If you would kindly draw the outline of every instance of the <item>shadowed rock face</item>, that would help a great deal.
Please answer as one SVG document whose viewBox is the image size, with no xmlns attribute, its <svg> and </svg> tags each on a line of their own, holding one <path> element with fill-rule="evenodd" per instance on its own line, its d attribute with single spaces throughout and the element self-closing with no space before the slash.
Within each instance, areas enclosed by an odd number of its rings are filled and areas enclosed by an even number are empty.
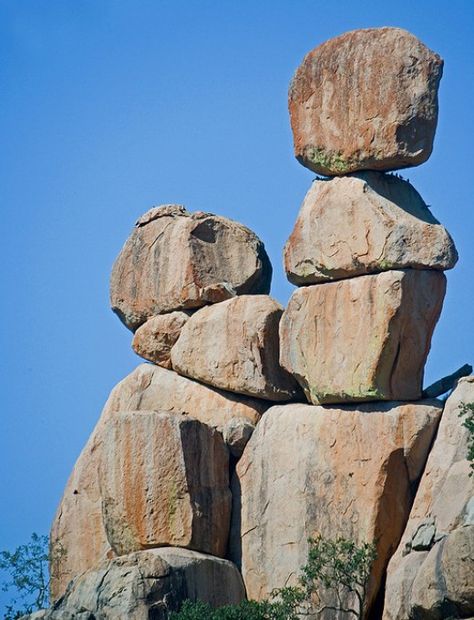
<svg viewBox="0 0 474 620">
<path fill-rule="evenodd" d="M 474 616 L 474 478 L 469 476 L 471 470 L 467 458 L 470 435 L 459 415 L 462 403 L 466 404 L 474 402 L 474 376 L 460 379 L 457 387 L 447 401 L 434 445 L 430 453 L 402 539 L 388 566 L 383 620 L 443 620 L 447 618 L 470 618 Z"/>
<path fill-rule="evenodd" d="M 457 260 L 457 254 L 453 241 L 444 227 L 435 219 L 417 191 L 407 182 L 395 176 L 371 171 L 359 173 L 346 177 L 315 181 L 306 196 L 300 211 L 294 228 L 285 246 L 284 261 L 287 277 L 293 284 L 304 285 L 313 284 L 394 269 L 414 268 L 443 270 L 452 268 Z"/>
<path fill-rule="evenodd" d="M 370 583 L 369 604 L 374 600 L 388 559 L 397 546 L 408 516 L 412 499 L 412 488 L 421 474 L 442 409 L 440 401 L 421 401 L 417 403 L 376 403 L 354 406 L 313 406 L 302 404 L 275 405 L 265 413 L 245 449 L 232 484 L 234 499 L 231 541 L 231 559 L 240 564 L 249 598 L 265 599 L 274 588 L 294 582 L 301 566 L 306 563 L 308 549 L 307 538 L 319 534 L 327 538 L 346 537 L 359 543 L 377 541 L 378 556 L 373 568 Z M 323 616 L 332 619 L 334 615 Z"/>
<path fill-rule="evenodd" d="M 447 283 L 444 274 L 436 271 L 407 270 L 387 272 L 301 288 L 294 292 L 284 313 L 280 325 L 280 359 L 282 366 L 294 375 L 304 390 L 309 401 L 315 404 L 380 400 L 418 400 L 421 396 L 424 365 L 429 351 L 432 333 L 440 313 Z"/>
<path fill-rule="evenodd" d="M 291 375 L 279 365 L 279 324 L 283 309 L 275 300 L 265 295 L 252 296 L 245 295 L 201 309 L 192 316 L 183 328 L 177 342 L 171 352 L 172 365 L 175 370 L 182 374 L 216 387 L 234 392 L 275 401 L 287 401 L 300 393 L 299 386 Z"/>
<path fill-rule="evenodd" d="M 134 330 L 152 316 L 178 310 L 197 308 L 208 304 L 222 301 L 241 294 L 269 293 L 272 269 L 263 244 L 254 233 L 244 226 L 226 218 L 202 212 L 190 213 L 180 205 L 169 205 L 152 209 L 141 217 L 114 264 L 111 277 L 110 294 L 112 308 L 129 329 Z"/>
<path fill-rule="evenodd" d="M 129 554 L 101 564 L 77 577 L 69 586 L 64 596 L 51 609 L 33 614 L 31 620 L 116 620 L 167 620 L 171 611 L 177 611 L 184 600 L 203 601 L 214 607 L 238 603 L 246 597 L 240 573 L 231 562 L 190 550 L 166 547 Z"/>
<path fill-rule="evenodd" d="M 253 426 L 268 406 L 265 401 L 233 396 L 197 383 L 166 369 L 148 364 L 142 364 L 113 389 L 96 426 L 74 467 L 57 510 L 51 529 L 51 542 L 54 548 L 62 548 L 65 553 L 60 562 L 53 562 L 50 567 L 51 579 L 51 596 L 54 601 L 63 594 L 69 581 L 81 573 L 94 567 L 103 559 L 115 555 L 108 541 L 102 515 L 102 497 L 99 481 L 99 476 L 103 455 L 104 428 L 109 419 L 114 419 L 121 411 L 152 410 L 164 410 L 179 416 L 190 416 L 220 431 L 236 418 L 247 421 Z"/>
<path fill-rule="evenodd" d="M 438 114 L 438 85 L 442 74 L 443 62 L 439 56 L 431 51 L 413 35 L 399 28 L 380 28 L 353 31 L 331 39 L 309 52 L 296 72 L 289 89 L 289 107 L 296 158 L 305 166 L 323 175 L 342 175 L 358 170 L 388 170 L 421 164 L 429 158 L 432 149 Z"/>
<path fill-rule="evenodd" d="M 119 412 L 108 421 L 104 430 L 102 457 L 99 480 L 102 498 L 103 520 L 109 543 L 118 556 L 142 549 L 165 546 L 185 547 L 219 556 L 225 555 L 230 521 L 231 497 L 229 486 L 229 462 L 228 451 L 220 433 L 195 419 L 153 411 Z"/>
</svg>

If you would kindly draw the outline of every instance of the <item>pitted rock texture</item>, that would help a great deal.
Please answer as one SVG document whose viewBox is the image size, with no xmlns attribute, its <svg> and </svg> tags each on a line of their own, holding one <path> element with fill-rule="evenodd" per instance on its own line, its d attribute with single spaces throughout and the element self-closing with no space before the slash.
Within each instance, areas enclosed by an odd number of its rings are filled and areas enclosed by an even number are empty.
<svg viewBox="0 0 474 620">
<path fill-rule="evenodd" d="M 421 396 L 424 366 L 429 351 L 432 333 L 441 311 L 447 280 L 442 272 L 421 270 L 391 271 L 296 289 L 282 317 L 280 325 L 280 359 L 282 366 L 294 375 L 304 390 L 308 401 L 316 404 L 378 400 L 418 400 Z"/>
<path fill-rule="evenodd" d="M 151 318 L 138 328 L 134 335 L 132 346 L 134 350 L 139 356 L 165 368 L 171 369 L 171 363 L 170 352 L 179 337 L 182 328 L 189 318 L 189 313 L 181 311 L 174 312 L 155 316 Z"/>
<path fill-rule="evenodd" d="M 269 293 L 272 268 L 263 244 L 254 233 L 244 226 L 226 218 L 202 212 L 188 213 L 184 207 L 177 205 L 167 205 L 154 208 L 142 216 L 121 251 L 113 267 L 110 286 L 110 296 L 112 308 L 128 328 L 134 331 L 152 316 L 178 310 L 197 308 L 243 294 Z"/>
<path fill-rule="evenodd" d="M 474 478 L 469 476 L 470 466 L 467 459 L 470 434 L 459 416 L 462 404 L 474 403 L 474 376 L 461 379 L 446 404 L 434 445 L 430 453 L 402 539 L 388 567 L 383 620 L 403 620 L 410 619 L 442 620 L 446 618 L 466 618 L 474 616 Z M 426 533 L 431 528 L 431 536 Z"/>
<path fill-rule="evenodd" d="M 115 556 L 107 539 L 102 517 L 102 500 L 98 473 L 101 466 L 103 441 L 103 430 L 107 420 L 115 418 L 120 411 L 145 410 L 158 410 L 195 418 L 221 431 L 229 421 L 235 418 L 246 418 L 254 425 L 269 405 L 265 401 L 234 396 L 204 386 L 158 366 L 143 363 L 112 390 L 97 425 L 77 461 L 69 479 L 52 525 L 50 538 L 53 548 L 63 549 L 65 553 L 58 562 L 51 562 L 51 599 L 56 600 L 63 594 L 69 581 L 81 573 L 94 567 L 104 558 Z"/>
<path fill-rule="evenodd" d="M 101 563 L 95 568 L 80 575 L 69 585 L 65 595 L 52 608 L 27 617 L 31 620 L 168 620 L 170 612 L 177 611 L 184 600 L 203 601 L 216 608 L 228 604 L 237 604 L 246 597 L 240 573 L 231 562 L 186 549 L 164 547 L 159 549 L 137 552 Z"/>
<path fill-rule="evenodd" d="M 440 401 L 421 401 L 417 403 L 375 403 L 353 406 L 332 407 L 291 404 L 274 406 L 266 412 L 248 443 L 238 464 L 233 482 L 233 516 L 231 542 L 231 559 L 241 566 L 248 597 L 262 600 L 275 588 L 294 583 L 300 568 L 306 563 L 309 537 L 319 534 L 327 538 L 345 537 L 359 543 L 377 541 L 377 559 L 373 567 L 369 584 L 368 602 L 370 607 L 378 591 L 387 561 L 397 546 L 408 516 L 412 500 L 412 490 L 422 472 L 426 458 L 442 409 Z M 317 618 L 335 618 L 332 613 Z"/>
<path fill-rule="evenodd" d="M 442 74 L 443 60 L 412 34 L 399 28 L 373 28 L 349 32 L 325 42 L 308 53 L 294 75 L 289 91 L 289 107 L 296 157 L 303 165 L 323 175 L 342 175 L 362 169 L 388 170 L 418 165 L 427 160 L 431 154 L 438 116 L 438 87 Z"/>
<path fill-rule="evenodd" d="M 457 260 L 457 254 L 453 241 L 444 227 L 435 219 L 417 191 L 409 183 L 394 175 L 368 171 L 345 177 L 315 181 L 306 195 L 294 228 L 285 246 L 284 255 L 285 268 L 289 281 L 297 285 L 313 284 L 394 269 L 412 268 L 445 270 L 453 267 Z"/>
<path fill-rule="evenodd" d="M 171 352 L 172 367 L 179 373 L 215 387 L 242 394 L 277 401 L 289 400 L 300 392 L 298 385 L 291 375 L 279 365 L 279 324 L 283 309 L 275 300 L 265 295 L 254 296 L 246 295 L 204 308 L 193 314 L 181 331 L 180 337 Z"/>
<path fill-rule="evenodd" d="M 110 545 L 117 555 L 123 555 L 143 549 L 166 546 L 184 547 L 218 556 L 225 556 L 230 522 L 231 496 L 229 485 L 229 454 L 220 433 L 195 419 L 153 411 L 119 412 L 108 421 L 104 432 L 103 455 L 100 472 L 100 483 L 104 525 Z"/>
</svg>

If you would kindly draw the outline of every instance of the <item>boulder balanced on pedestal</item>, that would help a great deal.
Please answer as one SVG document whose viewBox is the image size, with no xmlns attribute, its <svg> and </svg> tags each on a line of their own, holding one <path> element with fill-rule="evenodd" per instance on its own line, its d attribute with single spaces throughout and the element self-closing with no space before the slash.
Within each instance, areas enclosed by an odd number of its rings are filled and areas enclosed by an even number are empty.
<svg viewBox="0 0 474 620">
<path fill-rule="evenodd" d="M 285 271 L 290 282 L 299 286 L 319 283 L 394 269 L 412 268 L 445 270 L 453 267 L 457 260 L 457 254 L 453 241 L 444 227 L 435 219 L 417 191 L 407 182 L 396 176 L 370 171 L 331 179 L 314 181 L 305 198 L 293 230 L 285 246 L 284 255 Z"/>
<path fill-rule="evenodd" d="M 135 330 L 152 316 L 178 310 L 197 308 L 242 294 L 270 292 L 271 266 L 263 245 L 256 235 L 246 227 L 228 219 L 203 212 L 189 213 L 184 207 L 177 205 L 167 205 L 152 209 L 141 217 L 114 264 L 111 277 L 110 294 L 112 308 L 129 329 Z"/>
<path fill-rule="evenodd" d="M 302 387 L 308 400 L 314 404 L 351 402 L 377 400 L 418 400 L 421 396 L 424 365 L 430 346 L 432 332 L 440 314 L 446 286 L 445 276 L 441 272 L 420 270 L 391 271 L 297 289 L 293 294 L 283 315 L 280 326 L 280 360 L 283 367 L 293 374 Z"/>
<path fill-rule="evenodd" d="M 412 34 L 398 28 L 373 28 L 353 31 L 331 39 L 309 52 L 296 72 L 289 89 L 289 108 L 294 140 L 295 157 L 305 166 L 323 175 L 342 175 L 358 170 L 389 170 L 422 164 L 431 155 L 438 114 L 437 92 L 444 62 Z"/>
</svg>

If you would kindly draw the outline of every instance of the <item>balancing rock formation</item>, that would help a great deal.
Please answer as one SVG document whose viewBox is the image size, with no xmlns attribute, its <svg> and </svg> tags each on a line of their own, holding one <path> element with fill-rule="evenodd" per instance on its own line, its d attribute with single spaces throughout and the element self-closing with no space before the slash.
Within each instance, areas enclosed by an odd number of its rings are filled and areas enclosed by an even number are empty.
<svg viewBox="0 0 474 620">
<path fill-rule="evenodd" d="M 424 367 L 447 287 L 443 271 L 454 267 L 458 256 L 453 241 L 411 184 L 388 171 L 422 163 L 431 153 L 437 119 L 437 92 L 443 61 L 412 35 L 394 27 L 350 32 L 321 45 L 307 55 L 290 85 L 289 104 L 296 156 L 305 166 L 330 177 L 313 181 L 284 250 L 287 278 L 297 286 L 285 310 L 269 294 L 272 268 L 262 243 L 250 229 L 217 215 L 189 212 L 179 205 L 156 206 L 140 218 L 115 263 L 111 279 L 111 308 L 134 334 L 132 346 L 146 361 L 113 389 L 100 418 L 69 479 L 51 529 L 51 608 L 31 618 L 166 620 L 186 599 L 208 601 L 213 607 L 269 597 L 273 589 L 294 584 L 307 556 L 309 537 L 343 538 L 377 545 L 361 617 L 372 620 L 436 620 L 474 617 L 474 478 L 469 476 L 468 433 L 459 415 L 463 403 L 474 403 L 474 377 L 462 379 L 447 401 L 421 400 Z M 349 614 L 329 608 L 311 616 L 327 620 L 347 618 Z M 354 606 L 354 594 L 349 592 L 339 600 L 321 600 L 322 605 Z"/>
</svg>

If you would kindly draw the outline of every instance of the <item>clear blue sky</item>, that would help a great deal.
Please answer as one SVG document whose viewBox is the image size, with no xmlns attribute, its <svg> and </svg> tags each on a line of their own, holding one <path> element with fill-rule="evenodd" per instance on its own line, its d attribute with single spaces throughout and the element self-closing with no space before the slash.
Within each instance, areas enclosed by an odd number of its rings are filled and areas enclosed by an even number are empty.
<svg viewBox="0 0 474 620">
<path fill-rule="evenodd" d="M 434 152 L 427 164 L 404 172 L 453 235 L 461 257 L 456 269 L 448 274 L 448 292 L 442 316 L 435 335 L 426 374 L 427 384 L 467 362 L 474 362 L 473 307 L 474 220 L 473 207 L 473 63 L 474 1 L 416 1 L 398 2 L 254 1 L 26 0 L 0 0 L 1 165 L 0 182 L 2 241 L 1 410 L 0 549 L 24 542 L 32 531 L 47 532 L 70 470 L 93 427 L 111 388 L 140 362 L 130 349 L 131 335 L 108 308 L 108 281 L 111 267 L 137 216 L 155 204 L 174 202 L 235 218 L 256 231 L 266 244 L 274 266 L 273 296 L 285 303 L 291 290 L 281 267 L 282 248 L 314 175 L 294 161 L 287 110 L 287 83 L 306 52 L 328 38 L 355 28 L 390 25 L 408 28 L 446 60 L 440 91 L 440 117 Z"/>
</svg>

